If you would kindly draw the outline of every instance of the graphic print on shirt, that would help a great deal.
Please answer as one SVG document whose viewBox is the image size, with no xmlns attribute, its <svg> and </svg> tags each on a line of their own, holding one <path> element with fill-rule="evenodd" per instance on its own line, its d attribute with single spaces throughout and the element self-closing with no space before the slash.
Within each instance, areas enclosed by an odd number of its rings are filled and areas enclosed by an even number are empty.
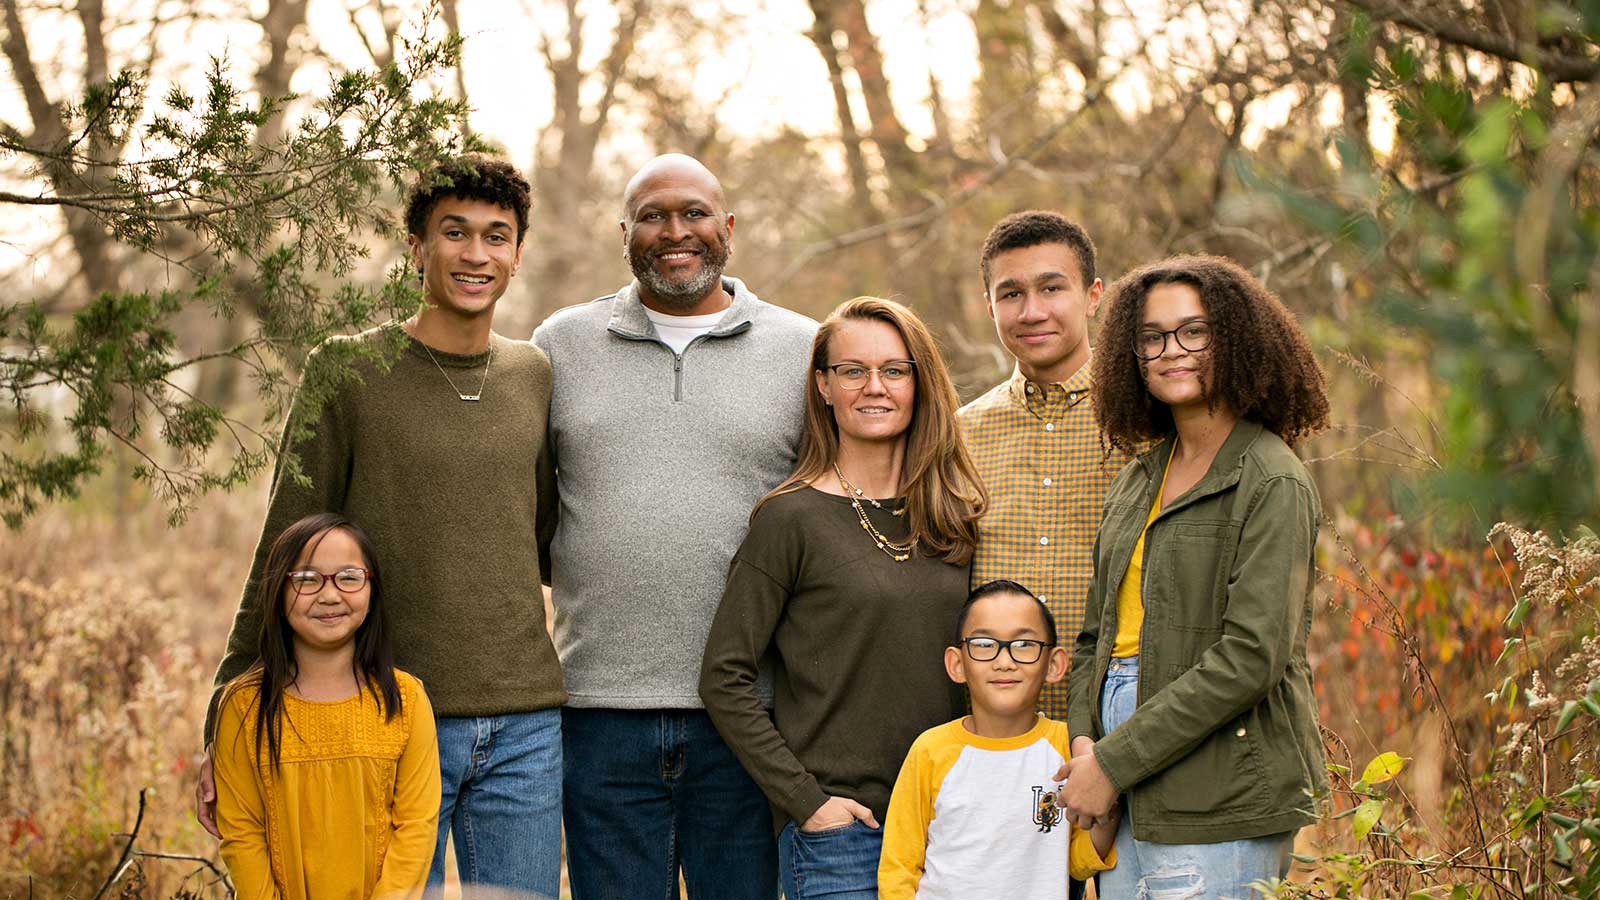
<svg viewBox="0 0 1600 900">
<path fill-rule="evenodd" d="M 1062 821 L 1062 810 L 1055 805 L 1056 790 L 1046 791 L 1043 786 L 1036 785 L 1032 787 L 1033 795 L 1033 807 L 1032 820 L 1040 833 L 1048 833 Z"/>
</svg>

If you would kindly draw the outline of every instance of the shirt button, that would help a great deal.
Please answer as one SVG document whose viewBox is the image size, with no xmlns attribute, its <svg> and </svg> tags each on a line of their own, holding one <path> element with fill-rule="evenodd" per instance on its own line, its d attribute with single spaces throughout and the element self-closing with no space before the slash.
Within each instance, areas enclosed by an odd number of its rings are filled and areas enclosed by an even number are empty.
<svg viewBox="0 0 1600 900">
<path fill-rule="evenodd" d="M 1047 596 L 1041 594 L 1038 598 L 1041 602 L 1047 602 L 1048 598 Z"/>
<path fill-rule="evenodd" d="M 1039 540 L 1040 545 L 1048 545 L 1049 541 L 1048 537 L 1041 537 Z"/>
<path fill-rule="evenodd" d="M 1042 484 L 1047 487 L 1052 485 L 1052 479 L 1048 477 L 1043 479 Z"/>
<path fill-rule="evenodd" d="M 1026 393 L 1031 394 L 1035 393 L 1035 388 L 1032 384 L 1028 384 L 1025 389 Z"/>
<path fill-rule="evenodd" d="M 1078 398 L 1078 392 L 1070 392 L 1068 395 L 1069 402 L 1076 402 Z"/>
<path fill-rule="evenodd" d="M 1044 429 L 1048 432 L 1054 432 L 1054 423 L 1045 423 Z"/>
<path fill-rule="evenodd" d="M 1245 727 L 1239 727 L 1236 732 L 1236 736 L 1241 738 L 1245 737 L 1247 732 Z"/>
</svg>

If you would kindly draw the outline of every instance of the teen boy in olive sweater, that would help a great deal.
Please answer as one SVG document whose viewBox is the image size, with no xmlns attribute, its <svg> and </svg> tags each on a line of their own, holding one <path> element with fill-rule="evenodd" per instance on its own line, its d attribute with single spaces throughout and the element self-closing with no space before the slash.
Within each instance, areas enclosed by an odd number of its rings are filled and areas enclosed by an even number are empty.
<svg viewBox="0 0 1600 900">
<path fill-rule="evenodd" d="M 297 453 L 308 485 L 278 470 L 260 543 L 215 683 L 220 686 L 252 665 L 261 614 L 253 599 L 266 552 L 282 528 L 310 512 L 337 511 L 357 521 L 371 536 L 382 561 L 396 664 L 423 679 L 437 713 L 443 797 L 430 886 L 442 886 L 446 837 L 455 830 L 461 879 L 554 898 L 559 892 L 561 783 L 560 706 L 565 699 L 559 663 L 545 627 L 537 533 L 554 499 L 553 476 L 543 444 L 552 382 L 548 358 L 537 347 L 492 333 L 492 311 L 519 267 L 530 207 L 530 186 L 509 164 L 475 155 L 442 164 L 422 179 L 407 205 L 412 263 L 422 280 L 426 303 L 412 319 L 332 340 L 311 355 L 290 418 L 295 423 L 308 415 L 307 385 L 327 382 L 328 370 L 352 341 L 389 349 L 393 364 L 387 371 L 369 361 L 356 362 L 357 378 L 340 379 L 316 415 L 313 437 L 296 443 L 287 429 L 284 447 Z M 210 830 L 213 789 L 208 758 L 197 793 L 197 815 Z M 215 694 L 206 729 L 208 742 L 214 725 Z"/>
</svg>

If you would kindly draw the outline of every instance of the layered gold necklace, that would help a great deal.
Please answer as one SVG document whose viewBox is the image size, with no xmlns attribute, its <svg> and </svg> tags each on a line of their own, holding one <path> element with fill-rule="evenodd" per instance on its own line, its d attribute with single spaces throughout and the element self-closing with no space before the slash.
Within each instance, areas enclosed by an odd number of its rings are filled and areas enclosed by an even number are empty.
<svg viewBox="0 0 1600 900">
<path fill-rule="evenodd" d="M 915 540 L 909 540 L 903 544 L 897 544 L 886 537 L 873 525 L 865 511 L 863 500 L 880 510 L 884 508 L 879 501 L 867 497 L 843 475 L 836 461 L 833 466 L 841 487 L 850 501 L 863 529 L 867 532 L 878 548 L 896 562 L 906 562 L 910 557 L 910 552 L 915 544 Z M 903 507 L 891 510 L 892 515 L 898 517 L 903 516 L 905 511 Z"/>
</svg>

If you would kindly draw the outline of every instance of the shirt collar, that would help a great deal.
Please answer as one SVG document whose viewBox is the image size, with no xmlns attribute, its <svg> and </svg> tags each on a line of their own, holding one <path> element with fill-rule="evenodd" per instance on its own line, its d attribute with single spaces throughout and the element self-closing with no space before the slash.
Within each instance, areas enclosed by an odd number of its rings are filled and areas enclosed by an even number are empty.
<svg viewBox="0 0 1600 900">
<path fill-rule="evenodd" d="M 638 282 L 634 281 L 624 287 L 614 296 L 612 316 L 608 324 L 609 330 L 625 337 L 640 339 L 656 338 L 656 332 L 646 313 L 638 291 Z M 739 279 L 723 275 L 722 288 L 733 297 L 731 304 L 707 334 L 713 337 L 720 337 L 739 332 L 750 325 L 755 309 L 755 298 Z"/>
<path fill-rule="evenodd" d="M 1058 392 L 1068 409 L 1088 399 L 1092 381 L 1092 355 L 1081 367 L 1064 381 L 1041 385 L 1029 382 L 1020 371 L 1020 367 L 1015 367 L 1007 386 L 1010 397 L 1017 404 L 1025 408 L 1030 406 L 1029 386 L 1043 393 L 1034 402 L 1047 401 L 1051 394 Z"/>
</svg>

